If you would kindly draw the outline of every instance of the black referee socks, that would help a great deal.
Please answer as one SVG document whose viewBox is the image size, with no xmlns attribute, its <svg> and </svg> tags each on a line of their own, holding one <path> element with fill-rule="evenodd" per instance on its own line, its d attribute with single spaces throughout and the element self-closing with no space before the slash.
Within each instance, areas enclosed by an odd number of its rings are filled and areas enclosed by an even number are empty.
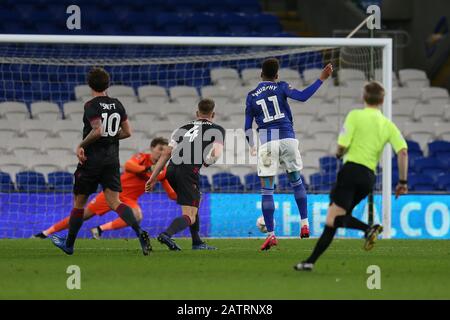
<svg viewBox="0 0 450 320">
<path fill-rule="evenodd" d="M 312 263 L 314 264 L 317 260 L 323 253 L 328 247 L 331 243 L 334 237 L 336 230 L 337 229 L 327 226 L 325 226 L 324 230 L 315 247 L 311 255 L 305 262 L 308 263 Z"/>
<path fill-rule="evenodd" d="M 335 217 L 334 226 L 336 228 L 342 227 L 343 228 L 347 228 L 360 230 L 364 232 L 365 232 L 369 229 L 369 225 L 366 224 L 350 215 L 344 215 L 346 216 L 341 216 Z"/>
</svg>

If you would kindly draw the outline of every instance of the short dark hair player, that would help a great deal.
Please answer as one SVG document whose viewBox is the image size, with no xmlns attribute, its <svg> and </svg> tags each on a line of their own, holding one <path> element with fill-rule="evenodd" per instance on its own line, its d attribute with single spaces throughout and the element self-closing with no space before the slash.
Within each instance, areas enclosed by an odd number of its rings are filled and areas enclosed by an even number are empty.
<svg viewBox="0 0 450 320">
<path fill-rule="evenodd" d="M 77 148 L 78 166 L 74 174 L 75 178 L 74 189 L 74 206 L 70 214 L 68 234 L 67 238 L 54 234 L 50 237 L 53 243 L 67 254 L 71 255 L 74 251 L 74 244 L 79 230 L 83 223 L 84 208 L 87 203 L 89 195 L 97 191 L 98 184 L 102 185 L 106 201 L 111 209 L 117 212 L 122 219 L 135 231 L 139 239 L 144 255 L 148 255 L 151 248 L 148 233 L 140 228 L 131 208 L 119 200 L 119 194 L 122 190 L 120 176 L 119 140 L 131 137 L 131 130 L 125 109 L 118 99 L 108 97 L 106 91 L 109 86 L 109 74 L 102 68 L 94 68 L 88 73 L 87 80 L 88 84 L 92 91 L 93 98 L 85 104 L 83 120 L 84 124 L 83 133 L 83 140 Z"/>
</svg>

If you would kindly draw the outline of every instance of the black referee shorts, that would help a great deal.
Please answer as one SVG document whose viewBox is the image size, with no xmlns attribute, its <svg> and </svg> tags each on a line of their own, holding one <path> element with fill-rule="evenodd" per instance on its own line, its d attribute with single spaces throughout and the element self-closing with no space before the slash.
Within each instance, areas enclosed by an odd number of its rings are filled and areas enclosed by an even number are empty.
<svg viewBox="0 0 450 320">
<path fill-rule="evenodd" d="M 177 194 L 177 203 L 182 206 L 186 206 L 199 207 L 201 196 L 199 185 L 199 181 L 200 177 L 197 168 L 193 166 L 189 165 L 177 165 L 169 164 L 168 168 L 167 166 L 166 178 L 171 186 Z"/>
<path fill-rule="evenodd" d="M 375 182 L 375 175 L 373 171 L 362 165 L 350 162 L 346 162 L 342 167 L 338 174 L 336 183 L 330 194 L 331 203 L 334 203 L 338 206 L 345 209 L 347 214 L 351 214 L 354 207 L 372 192 Z"/>
<path fill-rule="evenodd" d="M 103 190 L 110 189 L 111 191 L 122 192 L 120 176 L 120 163 L 114 163 L 107 164 L 97 163 L 99 164 L 91 163 L 86 163 L 82 165 L 79 164 L 74 174 L 75 180 L 73 191 L 75 195 L 81 194 L 82 195 L 89 195 L 96 192 L 99 184 L 102 184 Z"/>
</svg>

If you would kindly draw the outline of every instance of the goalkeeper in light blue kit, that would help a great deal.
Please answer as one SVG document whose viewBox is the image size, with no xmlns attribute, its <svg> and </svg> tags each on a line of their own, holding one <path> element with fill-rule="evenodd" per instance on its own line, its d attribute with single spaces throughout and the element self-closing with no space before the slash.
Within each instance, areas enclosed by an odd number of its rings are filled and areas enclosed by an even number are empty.
<svg viewBox="0 0 450 320">
<path fill-rule="evenodd" d="M 280 165 L 285 169 L 294 192 L 295 198 L 301 217 L 301 227 L 300 238 L 309 238 L 309 230 L 307 210 L 307 198 L 306 191 L 300 176 L 300 171 L 303 167 L 301 156 L 298 147 L 299 143 L 295 136 L 292 115 L 287 98 L 305 102 L 319 89 L 323 82 L 330 77 L 333 71 L 332 65 L 328 64 L 321 73 L 320 78 L 302 91 L 292 88 L 288 83 L 278 80 L 279 61 L 275 58 L 269 58 L 263 62 L 261 75 L 262 79 L 257 88 L 249 92 L 246 102 L 245 132 L 253 155 L 257 154 L 252 129 L 253 119 L 257 123 L 260 142 L 257 165 L 258 175 L 261 179 L 262 191 L 262 210 L 268 233 L 267 237 L 260 250 L 267 250 L 278 243 L 274 233 L 274 214 L 275 208 L 273 196 L 274 192 L 274 179 L 277 174 Z"/>
</svg>

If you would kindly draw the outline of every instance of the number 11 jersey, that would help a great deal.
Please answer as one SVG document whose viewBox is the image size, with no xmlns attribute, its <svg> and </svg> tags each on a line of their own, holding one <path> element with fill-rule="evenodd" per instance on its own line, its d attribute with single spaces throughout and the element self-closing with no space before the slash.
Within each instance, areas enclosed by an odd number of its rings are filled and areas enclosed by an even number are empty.
<svg viewBox="0 0 450 320">
<path fill-rule="evenodd" d="M 251 129 L 253 118 L 257 125 L 260 139 L 262 144 L 272 140 L 278 140 L 291 138 L 295 140 L 295 132 L 293 126 L 293 120 L 292 113 L 287 98 L 291 98 L 298 101 L 306 101 L 317 91 L 323 82 L 319 79 L 302 91 L 298 90 L 292 87 L 287 83 L 283 81 L 276 82 L 268 81 L 263 81 L 253 90 L 249 92 L 246 102 L 246 113 L 245 130 Z"/>
</svg>

